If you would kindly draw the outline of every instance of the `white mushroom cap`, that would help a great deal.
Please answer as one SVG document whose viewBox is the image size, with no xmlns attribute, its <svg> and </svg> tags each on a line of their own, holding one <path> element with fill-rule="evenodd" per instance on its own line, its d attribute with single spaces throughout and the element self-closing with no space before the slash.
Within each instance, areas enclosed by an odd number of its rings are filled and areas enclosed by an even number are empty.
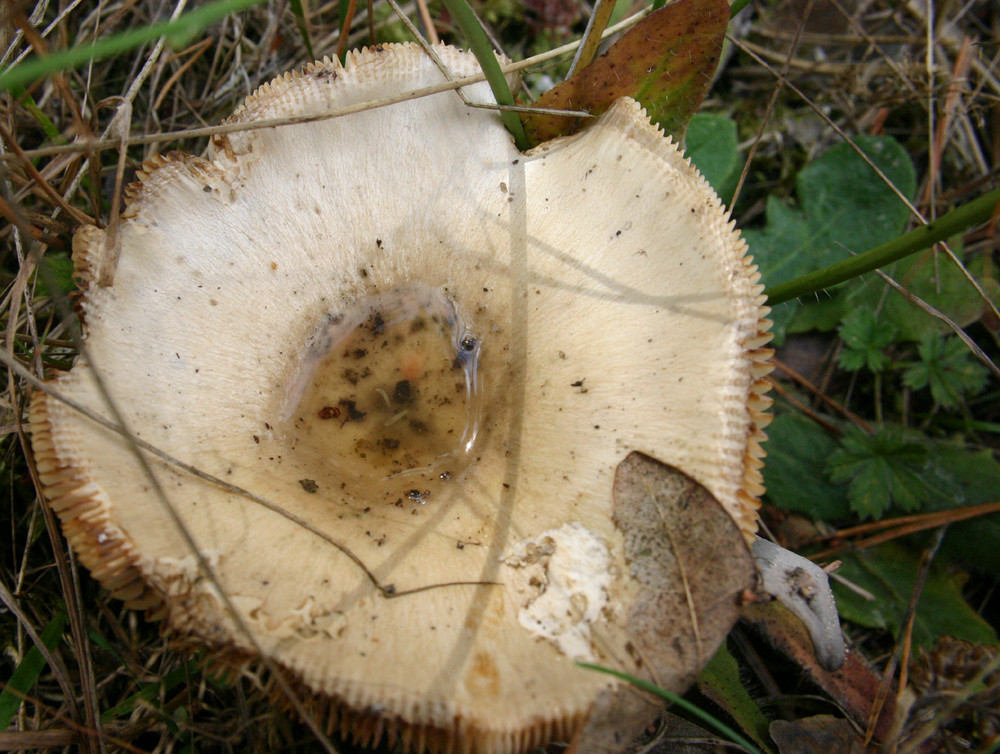
<svg viewBox="0 0 1000 754">
<path fill-rule="evenodd" d="M 409 596 L 386 599 L 346 552 L 259 503 L 150 457 L 167 495 L 263 651 L 310 689 L 333 699 L 340 719 L 364 740 L 399 736 L 412 750 L 515 752 L 574 731 L 609 678 L 575 667 L 578 658 L 634 670 L 624 621 L 635 590 L 611 514 L 615 467 L 634 449 L 682 469 L 710 490 L 748 536 L 755 530 L 767 356 L 762 287 L 725 210 L 704 180 L 631 100 L 621 100 L 584 132 L 520 154 L 492 110 L 466 108 L 456 94 L 447 92 L 348 117 L 217 137 L 213 161 L 175 153 L 147 164 L 117 233 L 120 255 L 112 287 L 96 285 L 105 231 L 82 227 L 74 245 L 89 358 L 50 383 L 58 391 L 110 418 L 93 378 L 98 371 L 138 438 L 218 478 L 277 504 L 343 546 L 397 593 L 445 583 Z M 30 407 L 33 444 L 44 489 L 82 561 L 115 594 L 168 620 L 172 628 L 238 660 L 252 651 L 157 498 L 124 439 L 41 392 Z M 233 117 L 234 122 L 316 112 L 440 82 L 444 77 L 418 48 L 404 44 L 351 53 L 346 67 L 326 61 L 263 86 Z M 471 56 L 443 46 L 437 52 L 456 77 L 479 71 Z M 463 90 L 473 101 L 492 101 L 483 83 Z M 438 318 L 425 338 L 416 323 Z M 383 455 L 367 470 L 360 454 Z"/>
</svg>

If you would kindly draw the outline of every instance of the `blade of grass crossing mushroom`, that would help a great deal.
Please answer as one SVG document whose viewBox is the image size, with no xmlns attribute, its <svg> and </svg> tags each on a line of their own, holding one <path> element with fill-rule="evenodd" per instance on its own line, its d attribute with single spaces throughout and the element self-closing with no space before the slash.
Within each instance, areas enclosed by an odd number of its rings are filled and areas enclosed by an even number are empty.
<svg viewBox="0 0 1000 754">
<path fill-rule="evenodd" d="M 945 214 L 938 218 L 877 247 L 824 268 L 765 290 L 769 307 L 799 297 L 809 295 L 879 268 L 929 247 L 936 243 L 992 218 L 1000 201 L 1000 189 L 995 189 Z"/>
<path fill-rule="evenodd" d="M 445 5 L 465 36 L 473 53 L 481 67 L 495 99 L 499 105 L 514 106 L 515 102 L 504 74 L 483 29 L 465 0 L 444 0 Z M 520 119 L 514 111 L 501 111 L 501 117 L 505 126 L 514 138 L 515 144 L 520 151 L 526 151 L 530 146 Z"/>
<path fill-rule="evenodd" d="M 81 45 L 57 52 L 42 58 L 36 57 L 11 67 L 0 73 L 0 90 L 11 90 L 18 85 L 23 85 L 54 72 L 76 67 L 90 61 L 102 60 L 166 36 L 172 46 L 182 46 L 210 25 L 229 14 L 245 10 L 255 5 L 261 4 L 264 0 L 219 0 L 180 16 L 176 20 L 154 23 L 147 26 L 129 30 L 98 41 L 90 45 Z"/>
<path fill-rule="evenodd" d="M 748 740 L 716 718 L 683 698 L 658 687 L 654 684 L 610 668 L 577 661 L 576 665 L 583 668 L 607 674 L 625 681 L 643 690 L 656 695 L 675 705 L 691 715 L 697 718 L 716 731 L 751 754 L 762 754 L 759 749 Z"/>
</svg>

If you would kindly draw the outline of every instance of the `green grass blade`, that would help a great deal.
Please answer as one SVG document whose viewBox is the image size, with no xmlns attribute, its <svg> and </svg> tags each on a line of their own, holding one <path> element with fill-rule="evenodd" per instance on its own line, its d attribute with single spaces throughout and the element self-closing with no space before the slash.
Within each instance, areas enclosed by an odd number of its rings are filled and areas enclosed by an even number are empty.
<svg viewBox="0 0 1000 754">
<path fill-rule="evenodd" d="M 596 58 L 602 39 L 602 35 L 607 27 L 616 4 L 613 0 L 597 0 L 594 7 L 579 47 L 570 68 L 568 76 L 572 76 L 576 72 L 590 64 Z"/>
<path fill-rule="evenodd" d="M 733 742 L 741 746 L 751 754 L 762 754 L 759 750 L 749 741 L 725 724 L 686 700 L 651 683 L 612 669 L 588 663 L 576 662 L 579 667 L 604 673 L 626 681 L 641 689 L 654 694 L 670 702 L 695 717 Z"/>
<path fill-rule="evenodd" d="M 504 106 L 515 106 L 514 99 L 500 65 L 485 33 L 466 0 L 443 0 L 450 14 L 465 36 L 473 53 L 480 65 L 495 98 L 498 104 Z M 516 112 L 508 110 L 500 112 L 504 125 L 513 136 L 518 150 L 525 151 L 529 146 L 521 121 Z"/>
<path fill-rule="evenodd" d="M 11 91 L 15 99 L 19 100 L 23 108 L 29 113 L 53 144 L 66 144 L 67 142 L 60 132 L 31 96 L 27 92 L 22 85 L 13 86 Z"/>
<path fill-rule="evenodd" d="M 10 90 L 19 85 L 25 85 L 54 72 L 76 67 L 92 60 L 101 60 L 130 50 L 165 36 L 173 47 L 183 46 L 208 26 L 231 13 L 238 12 L 263 2 L 263 0 L 218 0 L 170 21 L 158 22 L 141 28 L 133 29 L 96 41 L 90 45 L 84 45 L 53 53 L 42 58 L 35 57 L 0 72 L 0 91 Z"/>
<path fill-rule="evenodd" d="M 301 0 L 289 0 L 291 9 L 295 17 L 298 29 L 310 60 L 314 60 L 315 56 L 312 45 L 307 21 Z"/>
<path fill-rule="evenodd" d="M 765 290 L 768 305 L 772 306 L 799 297 L 809 295 L 892 263 L 990 219 L 1000 202 L 1000 189 L 996 189 L 963 205 L 932 221 L 875 248 L 824 268 Z"/>
<path fill-rule="evenodd" d="M 0 731 L 6 730 L 15 716 L 23 700 L 34 685 L 46 664 L 45 659 L 37 648 L 32 646 L 9 678 L 0 696 Z M 65 611 L 60 611 L 41 632 L 39 637 L 49 650 L 54 650 L 63 636 L 64 628 L 68 617 Z"/>
</svg>

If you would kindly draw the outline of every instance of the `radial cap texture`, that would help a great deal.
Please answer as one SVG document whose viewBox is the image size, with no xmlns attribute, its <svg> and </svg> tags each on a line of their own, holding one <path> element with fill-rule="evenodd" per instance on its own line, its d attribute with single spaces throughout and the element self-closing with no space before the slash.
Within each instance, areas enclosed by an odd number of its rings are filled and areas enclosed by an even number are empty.
<svg viewBox="0 0 1000 754">
<path fill-rule="evenodd" d="M 412 750 L 515 752 L 573 732 L 609 679 L 574 666 L 580 659 L 635 671 L 624 618 L 637 593 L 611 513 L 615 467 L 633 450 L 680 468 L 710 490 L 747 535 L 755 529 L 766 351 L 761 286 L 724 208 L 703 179 L 631 100 L 622 100 L 582 133 L 519 154 L 494 110 L 470 108 L 449 91 L 349 116 L 219 136 L 210 160 L 174 152 L 144 165 L 115 237 L 91 226 L 80 229 L 73 244 L 88 359 L 50 382 L 52 389 L 112 420 L 95 378 L 99 376 L 137 439 L 205 473 L 201 477 L 144 450 L 167 499 L 157 495 L 128 441 L 49 394 L 37 392 L 30 408 L 33 443 L 44 490 L 81 560 L 110 591 L 236 663 L 255 651 L 219 595 L 222 589 L 264 653 L 313 692 L 330 700 L 337 721 L 362 741 L 393 740 Z M 438 83 L 445 77 L 419 48 L 402 44 L 351 53 L 345 66 L 320 62 L 261 87 L 229 122 L 312 114 Z M 441 46 L 437 54 L 455 77 L 479 72 L 472 56 Z M 218 580 L 207 578 L 166 510 L 175 510 Z M 97 284 L 102 259 L 119 254 L 110 287 Z M 485 83 L 463 89 L 472 101 L 492 102 Z"/>
</svg>

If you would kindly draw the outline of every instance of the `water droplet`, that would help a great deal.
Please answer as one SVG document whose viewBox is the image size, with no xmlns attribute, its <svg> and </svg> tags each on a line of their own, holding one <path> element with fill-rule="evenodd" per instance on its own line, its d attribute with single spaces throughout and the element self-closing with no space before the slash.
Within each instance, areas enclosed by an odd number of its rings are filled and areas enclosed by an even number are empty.
<svg viewBox="0 0 1000 754">
<path fill-rule="evenodd" d="M 442 290 L 422 284 L 411 284 L 362 299 L 344 311 L 332 313 L 308 345 L 286 400 L 279 432 L 291 447 L 317 460 L 342 481 L 349 492 L 364 499 L 385 499 L 388 503 L 402 496 L 423 504 L 441 484 L 466 468 L 479 431 L 478 368 L 482 340 L 471 333 L 456 305 Z"/>
</svg>

